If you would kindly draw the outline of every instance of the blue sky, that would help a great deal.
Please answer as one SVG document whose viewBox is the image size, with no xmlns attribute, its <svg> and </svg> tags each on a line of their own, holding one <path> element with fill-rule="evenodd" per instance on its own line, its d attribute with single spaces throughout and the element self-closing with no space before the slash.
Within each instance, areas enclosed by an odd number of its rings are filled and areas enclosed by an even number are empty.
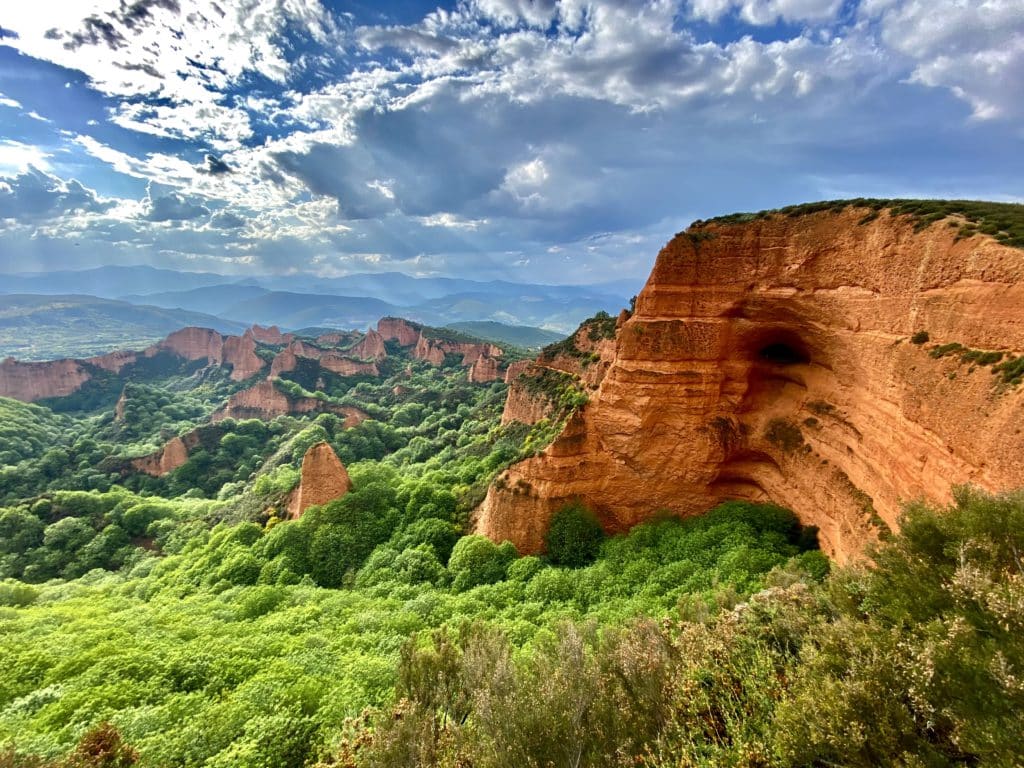
<svg viewBox="0 0 1024 768">
<path fill-rule="evenodd" d="M 233 274 L 308 272 L 330 276 L 369 271 L 558 283 L 589 283 L 645 276 L 660 245 L 695 218 L 836 197 L 962 197 L 1007 200 L 1024 199 L 1024 2 L 1017 0 L 470 0 L 450 4 L 268 0 L 33 0 L 0 6 L 0 273 L 137 264 Z"/>
</svg>

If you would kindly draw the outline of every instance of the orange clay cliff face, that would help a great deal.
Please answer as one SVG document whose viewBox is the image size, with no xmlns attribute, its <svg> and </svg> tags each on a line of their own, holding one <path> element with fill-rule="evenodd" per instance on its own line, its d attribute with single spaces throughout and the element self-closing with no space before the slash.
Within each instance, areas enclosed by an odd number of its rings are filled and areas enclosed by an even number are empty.
<svg viewBox="0 0 1024 768">
<path fill-rule="evenodd" d="M 910 218 L 851 208 L 792 217 L 776 215 L 742 224 L 706 223 L 677 236 L 663 249 L 629 319 L 616 332 L 613 360 L 589 401 L 542 454 L 515 465 L 491 487 L 476 515 L 476 530 L 498 540 L 510 539 L 522 552 L 539 552 L 551 514 L 567 501 L 582 499 L 610 532 L 623 531 L 665 509 L 681 516 L 699 514 L 725 499 L 769 500 L 793 509 L 804 524 L 819 526 L 822 550 L 842 562 L 858 556 L 886 527 L 896 529 L 901 502 L 918 498 L 948 502 L 953 484 L 970 483 L 995 491 L 1020 486 L 1024 478 L 1024 386 L 1006 385 L 990 365 L 974 365 L 957 354 L 935 357 L 939 345 L 957 343 L 978 350 L 1004 350 L 1009 358 L 1024 352 L 1024 252 L 979 235 L 956 241 L 957 229 L 944 220 L 916 232 Z"/>
</svg>

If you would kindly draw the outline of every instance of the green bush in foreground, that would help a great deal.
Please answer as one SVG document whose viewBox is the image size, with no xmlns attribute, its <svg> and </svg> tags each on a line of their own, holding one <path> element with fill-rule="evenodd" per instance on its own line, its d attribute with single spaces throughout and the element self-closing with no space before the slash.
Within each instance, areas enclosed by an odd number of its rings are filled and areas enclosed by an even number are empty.
<svg viewBox="0 0 1024 768">
<path fill-rule="evenodd" d="M 547 555 L 551 563 L 575 568 L 590 564 L 597 558 L 604 535 L 603 529 L 594 514 L 580 504 L 573 504 L 560 509 L 552 518 L 545 539 Z"/>
<path fill-rule="evenodd" d="M 505 767 L 520 766 L 907 766 L 1019 766 L 1020 734 L 1024 719 L 1024 566 L 1024 492 L 995 497 L 962 489 L 948 511 L 915 505 L 906 510 L 900 533 L 874 551 L 875 566 L 838 571 L 820 587 L 777 570 L 774 588 L 701 620 L 639 621 L 622 628 L 569 621 L 538 637 L 528 653 L 517 653 L 505 635 L 479 623 L 453 638 L 435 633 L 428 644 L 411 643 L 401 657 L 396 708 L 373 719 L 351 756 L 353 765 L 383 767 L 406 765 Z M 423 685 L 423 669 L 430 669 L 430 685 Z"/>
</svg>

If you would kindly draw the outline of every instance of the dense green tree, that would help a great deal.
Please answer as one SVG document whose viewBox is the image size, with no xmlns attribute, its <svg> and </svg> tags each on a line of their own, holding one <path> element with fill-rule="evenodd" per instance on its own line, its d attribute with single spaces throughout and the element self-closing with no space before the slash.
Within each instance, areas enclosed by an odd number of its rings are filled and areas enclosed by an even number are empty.
<svg viewBox="0 0 1024 768">
<path fill-rule="evenodd" d="M 552 563 L 571 567 L 581 567 L 594 561 L 599 553 L 604 534 L 600 524 L 594 515 L 581 504 L 571 504 L 557 511 L 552 518 L 545 539 L 547 555 Z"/>
</svg>

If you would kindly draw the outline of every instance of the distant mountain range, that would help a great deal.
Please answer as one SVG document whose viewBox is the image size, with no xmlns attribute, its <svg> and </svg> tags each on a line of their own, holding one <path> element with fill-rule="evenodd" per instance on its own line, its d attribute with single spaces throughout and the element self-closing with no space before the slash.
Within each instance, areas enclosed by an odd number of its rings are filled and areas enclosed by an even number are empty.
<svg viewBox="0 0 1024 768">
<path fill-rule="evenodd" d="M 566 334 L 528 326 L 511 326 L 493 321 L 467 321 L 448 324 L 447 327 L 478 338 L 493 342 L 500 345 L 510 345 L 530 349 L 538 349 L 564 339 Z"/>
<path fill-rule="evenodd" d="M 9 294 L 0 296 L 0 359 L 11 355 L 22 360 L 44 360 L 65 357 L 83 357 L 119 349 L 141 349 L 182 327 L 191 325 L 213 328 L 223 333 L 241 333 L 246 325 L 208 314 L 178 309 L 169 309 L 80 295 L 39 295 Z"/>
<path fill-rule="evenodd" d="M 79 271 L 0 275 L 0 314 L 7 325 L 0 326 L 0 354 L 13 354 L 24 359 L 38 359 L 55 353 L 74 355 L 98 353 L 110 348 L 151 341 L 182 325 L 202 325 L 230 332 L 251 324 L 277 325 L 286 330 L 312 326 L 361 330 L 387 315 L 401 316 L 433 326 L 486 322 L 501 340 L 526 346 L 540 345 L 543 331 L 562 337 L 600 309 L 616 314 L 641 287 L 638 280 L 583 286 L 529 284 L 449 278 L 419 278 L 397 273 L 363 273 L 333 279 L 307 275 L 232 277 L 210 273 L 184 272 L 142 266 L 124 267 L 111 266 Z M 510 333 L 530 342 L 517 342 L 509 338 L 508 326 L 529 328 Z M 39 300 L 31 303 L 25 295 L 34 294 Z"/>
</svg>

